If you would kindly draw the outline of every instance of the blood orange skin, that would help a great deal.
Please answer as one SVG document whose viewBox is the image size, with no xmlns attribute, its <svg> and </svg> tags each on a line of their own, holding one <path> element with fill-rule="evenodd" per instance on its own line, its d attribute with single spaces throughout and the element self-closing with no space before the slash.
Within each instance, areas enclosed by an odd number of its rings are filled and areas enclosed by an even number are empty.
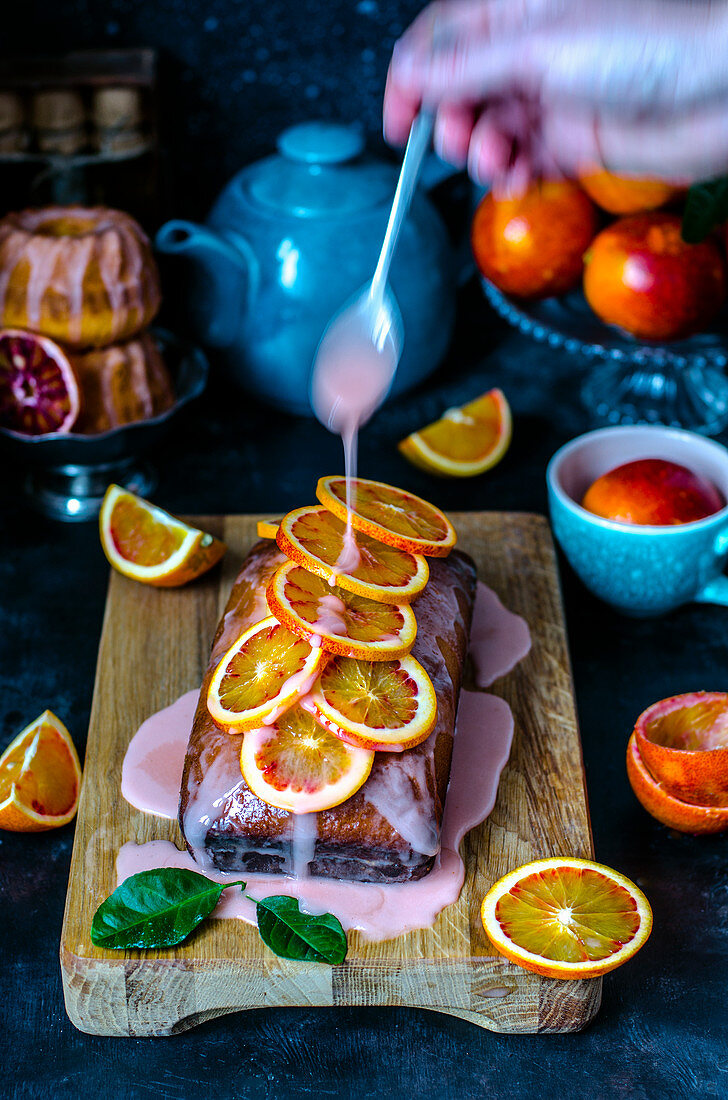
<svg viewBox="0 0 728 1100">
<path fill-rule="evenodd" d="M 678 831 L 695 835 L 717 833 L 728 829 L 728 806 L 701 806 L 682 801 L 667 791 L 664 786 L 651 775 L 642 759 L 637 743 L 636 736 L 633 732 L 628 743 L 626 761 L 628 779 L 637 798 L 648 813 L 663 824 Z"/>
<path fill-rule="evenodd" d="M 78 384 L 69 360 L 61 348 L 48 338 L 21 330 L 6 329 L 0 332 L 0 425 L 23 434 L 37 436 L 55 432 L 66 433 L 70 431 L 77 419 L 80 409 L 80 398 Z"/>
<path fill-rule="evenodd" d="M 623 215 L 655 210 L 665 205 L 681 193 L 681 189 L 664 181 L 656 179 L 619 176 L 600 169 L 579 174 L 579 183 L 596 204 L 609 213 Z"/>
<path fill-rule="evenodd" d="M 685 467 L 662 459 L 641 459 L 618 466 L 598 478 L 587 491 L 582 501 L 582 507 L 596 515 L 618 522 L 639 525 L 679 525 L 703 519 L 722 509 L 726 504 L 714 485 Z"/>
<path fill-rule="evenodd" d="M 504 292 L 525 299 L 542 298 L 567 292 L 578 283 L 583 271 L 583 255 L 597 231 L 597 213 L 590 199 L 578 185 L 569 181 L 545 181 L 531 185 L 521 198 L 497 200 L 490 192 L 480 203 L 473 220 L 471 240 L 474 255 L 481 273 Z"/>
<path fill-rule="evenodd" d="M 647 771 L 666 791 L 681 801 L 702 807 L 710 806 L 728 808 L 728 694 L 719 692 L 699 692 L 670 697 L 654 704 L 642 713 L 635 724 L 634 733 L 638 751 Z"/>
<path fill-rule="evenodd" d="M 680 216 L 664 213 L 645 213 L 619 219 L 596 236 L 585 256 L 584 293 L 591 308 L 606 323 L 615 325 L 637 337 L 648 340 L 670 340 L 682 338 L 704 329 L 717 313 L 724 301 L 726 293 L 725 263 L 718 244 L 712 237 L 698 244 L 688 244 L 682 240 Z"/>
</svg>

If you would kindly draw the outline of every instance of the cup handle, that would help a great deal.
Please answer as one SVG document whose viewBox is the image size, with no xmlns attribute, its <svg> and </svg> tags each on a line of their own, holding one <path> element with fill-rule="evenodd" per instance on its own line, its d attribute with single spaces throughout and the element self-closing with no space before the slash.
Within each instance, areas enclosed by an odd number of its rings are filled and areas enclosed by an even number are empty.
<svg viewBox="0 0 728 1100">
<path fill-rule="evenodd" d="M 708 582 L 694 597 L 694 601 L 728 606 L 728 576 L 720 574 Z M 728 528 L 718 534 L 714 547 L 716 555 L 725 555 L 728 550 Z"/>
</svg>

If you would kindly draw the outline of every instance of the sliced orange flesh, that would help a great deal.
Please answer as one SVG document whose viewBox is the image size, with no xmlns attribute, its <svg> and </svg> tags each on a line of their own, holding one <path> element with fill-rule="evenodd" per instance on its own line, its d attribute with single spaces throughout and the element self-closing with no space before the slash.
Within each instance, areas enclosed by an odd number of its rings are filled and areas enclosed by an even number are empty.
<svg viewBox="0 0 728 1100">
<path fill-rule="evenodd" d="M 272 723 L 299 699 L 310 691 L 328 658 L 320 646 L 312 647 L 308 641 L 290 632 L 272 615 L 247 629 L 228 650 L 217 665 L 208 689 L 207 702 L 208 711 L 219 728 L 235 733 Z"/>
<path fill-rule="evenodd" d="M 377 540 L 414 554 L 441 557 L 447 556 L 456 542 L 456 533 L 451 523 L 439 509 L 416 495 L 383 483 L 362 479 L 353 479 L 352 486 L 351 520 L 353 528 Z M 339 476 L 330 476 L 319 479 L 316 494 L 320 502 L 343 522 L 347 521 L 346 478 Z"/>
<path fill-rule="evenodd" d="M 406 604 L 385 604 L 356 595 L 336 586 L 331 586 L 324 580 L 289 560 L 277 570 L 268 586 L 266 596 L 271 610 L 278 620 L 295 634 L 310 640 L 312 636 L 320 636 L 322 648 L 331 653 L 374 661 L 387 661 L 405 656 L 411 649 L 416 636 L 417 626 L 413 610 Z"/>
<path fill-rule="evenodd" d="M 72 429 L 78 417 L 81 404 L 78 382 L 70 361 L 60 346 L 48 338 L 25 330 L 5 329 L 0 332 L 0 425 L 25 435 L 38 436 L 53 432 L 66 433 Z"/>
<path fill-rule="evenodd" d="M 641 755 L 635 732 L 628 741 L 626 762 L 628 779 L 635 795 L 646 811 L 657 820 L 668 827 L 678 831 L 695 835 L 717 833 L 728 829 L 728 805 L 700 805 L 680 799 L 649 771 Z"/>
<path fill-rule="evenodd" d="M 318 812 L 339 805 L 356 792 L 369 776 L 374 756 L 373 752 L 347 744 L 316 723 L 311 715 L 297 707 L 289 711 L 274 726 L 246 732 L 241 751 L 241 771 L 245 781 L 254 794 L 268 804 L 296 813 Z"/>
<path fill-rule="evenodd" d="M 636 720 L 635 731 L 638 749 L 645 766 L 655 780 L 678 799 L 700 806 L 728 806 L 728 694 L 719 692 L 707 693 L 699 692 L 668 698 L 652 705 Z"/>
<path fill-rule="evenodd" d="M 613 969 L 631 958 L 646 942 L 652 928 L 652 912 L 645 896 L 637 886 L 618 872 L 594 862 L 575 858 L 549 858 L 530 863 L 506 875 L 491 887 L 482 904 L 481 916 L 486 933 L 497 950 L 524 968 L 548 977 L 570 979 L 594 977 Z"/>
<path fill-rule="evenodd" d="M 444 476 L 466 477 L 480 474 L 496 465 L 507 451 L 512 436 L 512 421 L 509 405 L 501 390 L 494 389 L 462 407 L 447 410 L 441 419 L 412 434 L 400 442 L 399 450 L 412 463 L 432 473 Z"/>
<path fill-rule="evenodd" d="M 376 751 L 402 751 L 424 741 L 433 729 L 437 715 L 437 702 L 433 686 L 424 668 L 411 655 L 397 661 L 376 663 L 343 657 L 334 657 L 322 672 L 311 694 L 302 701 L 302 706 L 336 736 L 352 744 Z"/>
<path fill-rule="evenodd" d="M 275 540 L 277 535 L 279 525 L 279 521 L 267 520 L 259 520 L 257 523 L 257 534 L 258 538 Z"/>
<path fill-rule="evenodd" d="M 106 492 L 99 519 L 102 547 L 111 565 L 127 577 L 155 586 L 172 587 L 183 585 L 203 574 L 219 561 L 226 549 L 225 544 L 213 536 L 186 524 L 154 505 L 113 483 Z"/>
<path fill-rule="evenodd" d="M 408 553 L 360 533 L 356 536 L 359 564 L 349 571 L 342 571 L 338 564 L 344 552 L 346 525 L 325 507 L 309 506 L 292 511 L 282 519 L 277 535 L 278 546 L 293 561 L 319 576 L 361 596 L 388 603 L 410 603 L 427 584 L 429 568 L 423 556 Z"/>
<path fill-rule="evenodd" d="M 81 782 L 81 766 L 74 746 L 67 729 L 51 711 L 46 710 L 20 733 L 0 757 L 0 828 L 26 832 L 48 830 L 66 824 L 76 814 Z"/>
</svg>

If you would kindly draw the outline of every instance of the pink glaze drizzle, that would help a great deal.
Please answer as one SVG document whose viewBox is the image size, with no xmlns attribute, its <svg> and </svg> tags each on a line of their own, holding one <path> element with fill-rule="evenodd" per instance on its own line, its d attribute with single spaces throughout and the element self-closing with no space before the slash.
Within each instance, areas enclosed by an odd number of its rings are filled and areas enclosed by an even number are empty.
<svg viewBox="0 0 728 1100">
<path fill-rule="evenodd" d="M 464 834 L 487 818 L 495 802 L 501 770 L 509 758 L 514 723 L 510 709 L 502 699 L 484 692 L 463 690 L 460 694 L 451 771 L 442 829 L 440 853 L 430 874 L 416 882 L 384 886 L 313 877 L 307 873 L 315 841 L 316 815 L 292 815 L 294 876 L 247 874 L 248 891 L 256 898 L 278 893 L 299 898 L 303 909 L 334 912 L 347 930 L 358 929 L 368 940 L 383 940 L 432 925 L 441 909 L 457 900 L 466 871 L 458 849 Z M 131 744 L 124 766 L 123 792 L 128 801 L 146 811 L 168 817 L 176 815 L 181 769 L 198 692 L 191 692 L 144 723 Z M 493 592 L 479 584 L 471 640 L 471 655 L 480 678 L 503 676 L 529 650 L 530 640 L 525 622 L 505 609 Z M 200 871 L 200 864 L 165 840 L 140 845 L 125 844 L 116 859 L 118 882 L 143 869 L 162 866 L 178 866 Z M 236 917 L 255 924 L 255 907 L 236 889 L 225 892 L 213 916 Z M 433 850 L 435 839 L 421 834 L 421 822 L 415 817 L 409 822 L 397 820 L 398 829 L 409 828 L 418 850 Z M 221 883 L 240 876 L 222 874 L 203 864 L 204 873 Z M 176 766 L 165 766 L 160 776 L 158 751 Z M 382 791 L 382 804 L 385 809 L 392 792 Z"/>
</svg>

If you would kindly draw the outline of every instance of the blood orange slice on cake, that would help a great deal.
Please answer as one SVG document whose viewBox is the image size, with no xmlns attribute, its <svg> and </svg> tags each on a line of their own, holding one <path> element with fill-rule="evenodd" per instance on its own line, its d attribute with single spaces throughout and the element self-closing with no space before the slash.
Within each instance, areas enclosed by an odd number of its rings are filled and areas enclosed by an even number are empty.
<svg viewBox="0 0 728 1100">
<path fill-rule="evenodd" d="M 310 691 L 329 655 L 320 647 L 312 647 L 308 641 L 289 631 L 272 615 L 247 629 L 228 650 L 217 665 L 208 689 L 207 702 L 208 711 L 218 727 L 231 732 L 241 732 L 272 723 L 301 697 Z"/>
<path fill-rule="evenodd" d="M 241 771 L 246 784 L 263 802 L 295 813 L 317 812 L 337 806 L 353 795 L 368 778 L 374 757 L 373 752 L 347 744 L 317 723 L 309 713 L 297 707 L 287 712 L 274 726 L 246 732 L 241 751 Z"/>
<path fill-rule="evenodd" d="M 346 525 L 325 507 L 310 506 L 294 510 L 284 517 L 277 532 L 277 542 L 280 549 L 293 561 L 319 576 L 355 594 L 387 603 L 410 603 L 427 584 L 429 569 L 425 558 L 385 544 L 360 532 L 356 538 L 358 564 L 348 570 L 338 564 L 343 560 Z"/>
<path fill-rule="evenodd" d="M 446 556 L 456 543 L 456 532 L 442 511 L 418 496 L 387 484 L 357 477 L 352 483 L 350 519 L 354 529 L 375 539 L 413 554 L 441 557 Z M 316 494 L 320 502 L 343 522 L 347 520 L 346 478 L 340 476 L 329 476 L 319 479 Z"/>
<path fill-rule="evenodd" d="M 330 586 L 326 581 L 289 560 L 277 570 L 268 586 L 267 599 L 271 610 L 278 620 L 294 633 L 305 638 L 319 636 L 321 647 L 330 652 L 371 661 L 387 661 L 405 656 L 411 649 L 418 630 L 413 610 L 406 604 L 386 604 L 362 597 L 337 586 Z"/>
<path fill-rule="evenodd" d="M 408 656 L 399 660 L 376 663 L 343 657 L 334 657 L 322 672 L 310 696 L 302 700 L 302 706 L 339 738 L 360 747 L 380 751 L 402 751 L 424 741 L 433 729 L 437 715 L 437 699 L 427 671 L 414 658 Z"/>
<path fill-rule="evenodd" d="M 67 433 L 73 427 L 80 410 L 80 398 L 78 384 L 69 360 L 61 348 L 48 338 L 20 330 L 0 330 L 0 425 L 20 433 L 35 436 L 56 432 Z"/>
</svg>

